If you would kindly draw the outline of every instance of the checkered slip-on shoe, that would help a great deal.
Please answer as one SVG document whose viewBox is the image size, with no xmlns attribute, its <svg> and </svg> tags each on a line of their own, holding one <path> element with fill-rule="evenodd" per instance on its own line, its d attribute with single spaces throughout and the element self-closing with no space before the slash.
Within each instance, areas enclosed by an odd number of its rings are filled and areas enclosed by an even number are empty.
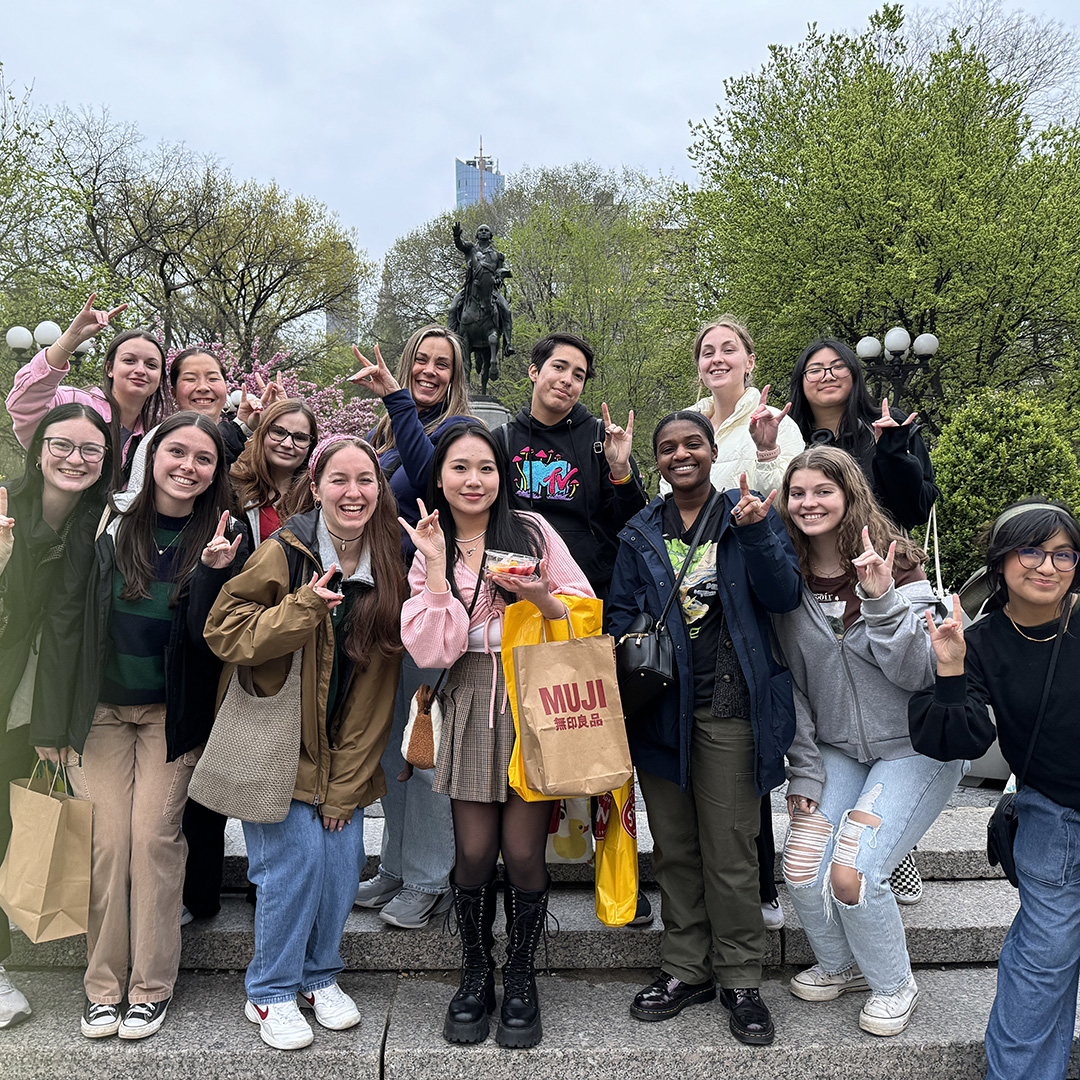
<svg viewBox="0 0 1080 1080">
<path fill-rule="evenodd" d="M 890 885 L 897 903 L 907 905 L 915 905 L 921 900 L 923 891 L 923 881 L 915 864 L 913 848 L 898 865 L 890 877 Z"/>
</svg>

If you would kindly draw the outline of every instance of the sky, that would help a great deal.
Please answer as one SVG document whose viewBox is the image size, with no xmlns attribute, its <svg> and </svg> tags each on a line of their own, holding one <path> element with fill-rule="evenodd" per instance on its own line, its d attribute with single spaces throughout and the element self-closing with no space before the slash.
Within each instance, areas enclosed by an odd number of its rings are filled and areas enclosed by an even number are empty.
<svg viewBox="0 0 1080 1080">
<path fill-rule="evenodd" d="M 454 205 L 454 159 L 475 156 L 480 142 L 507 175 L 524 166 L 556 166 L 589 159 L 606 168 L 632 167 L 692 181 L 689 124 L 714 116 L 726 79 L 762 66 L 770 43 L 796 44 L 814 19 L 822 30 L 861 29 L 878 4 L 867 0 L 837 0 L 816 6 L 793 2 L 692 0 L 535 0 L 469 5 L 438 0 L 259 0 L 112 1 L 91 7 L 83 0 L 36 0 L 35 4 L 6 5 L 0 37 L 0 60 L 10 89 L 30 87 L 38 105 L 106 106 L 115 120 L 135 123 L 148 142 L 181 142 L 226 164 L 238 178 L 270 181 L 328 204 L 371 257 L 379 258 L 396 238 Z M 1076 25 L 1075 0 L 1033 0 L 1026 10 Z"/>
</svg>

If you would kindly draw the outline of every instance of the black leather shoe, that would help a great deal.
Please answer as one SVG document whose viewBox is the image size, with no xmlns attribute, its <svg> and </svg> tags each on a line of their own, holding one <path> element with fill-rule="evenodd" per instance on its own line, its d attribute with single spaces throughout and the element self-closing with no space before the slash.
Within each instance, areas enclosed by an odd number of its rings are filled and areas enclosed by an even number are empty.
<svg viewBox="0 0 1080 1080">
<path fill-rule="evenodd" d="M 712 981 L 700 984 L 685 983 L 663 971 L 650 985 L 638 992 L 630 1006 L 631 1015 L 642 1021 L 663 1021 L 676 1016 L 685 1007 L 714 1000 L 716 996 L 716 987 Z"/>
<path fill-rule="evenodd" d="M 737 1040 L 749 1045 L 769 1045 L 774 1041 L 775 1031 L 768 1008 L 761 999 L 758 988 L 738 988 L 734 989 L 720 988 L 719 995 L 721 1002 L 730 1013 L 729 1020 L 730 1030 Z"/>
</svg>

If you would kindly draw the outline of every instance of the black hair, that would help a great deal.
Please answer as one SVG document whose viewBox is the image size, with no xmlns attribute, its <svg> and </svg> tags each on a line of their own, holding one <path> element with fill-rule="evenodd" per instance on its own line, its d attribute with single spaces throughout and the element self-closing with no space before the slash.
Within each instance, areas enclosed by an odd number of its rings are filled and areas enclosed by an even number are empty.
<svg viewBox="0 0 1080 1080">
<path fill-rule="evenodd" d="M 170 388 L 175 400 L 178 381 L 183 361 L 193 356 L 200 355 L 208 356 L 217 363 L 221 375 L 225 379 L 226 373 L 222 359 L 207 348 L 196 346 L 185 349 L 177 354 L 170 363 L 168 375 Z"/>
<path fill-rule="evenodd" d="M 1066 505 L 1056 501 L 1033 497 L 1013 502 L 983 531 L 980 540 L 986 548 L 987 577 L 994 606 L 1004 606 L 1009 598 L 1003 574 L 1004 560 L 1010 552 L 1020 547 L 1041 545 L 1059 531 L 1065 532 L 1073 549 L 1080 552 L 1080 523 Z M 1074 570 L 1073 577 L 1068 589 L 1070 593 L 1080 592 L 1080 572 Z M 1029 510 L 1013 513 L 1029 505 Z"/>
<path fill-rule="evenodd" d="M 452 425 L 443 432 L 436 446 L 429 480 L 427 506 L 429 510 L 437 509 L 446 544 L 447 577 L 452 593 L 464 603 L 455 581 L 454 564 L 462 557 L 456 539 L 456 527 L 451 508 L 439 483 L 441 472 L 453 444 L 466 436 L 479 437 L 490 449 L 499 474 L 499 490 L 489 512 L 489 519 L 484 539 L 485 549 L 513 552 L 543 558 L 546 554 L 543 532 L 534 519 L 512 508 L 509 497 L 510 480 L 508 463 L 504 449 L 480 421 L 464 421 Z M 511 603 L 516 602 L 517 596 L 495 585 L 496 593 Z"/>
<path fill-rule="evenodd" d="M 709 445 L 715 447 L 715 432 L 711 420 L 702 413 L 695 410 L 678 410 L 665 415 L 657 424 L 653 431 L 652 441 L 653 453 L 655 458 L 660 434 L 663 428 L 671 423 L 681 421 L 689 421 L 700 427 L 707 436 Z"/>
<path fill-rule="evenodd" d="M 20 495 L 24 493 L 41 498 L 43 491 L 43 474 L 37 466 L 44 447 L 45 432 L 51 425 L 73 419 L 85 419 L 93 423 L 101 435 L 106 449 L 101 464 L 101 474 L 98 480 L 81 494 L 80 501 L 95 502 L 103 506 L 111 484 L 112 442 L 108 424 L 97 411 L 87 405 L 75 402 L 69 402 L 57 406 L 48 411 L 38 424 L 26 450 L 23 475 L 6 486 L 10 495 Z"/>
<path fill-rule="evenodd" d="M 533 347 L 530 360 L 530 364 L 540 370 L 559 345 L 564 345 L 576 348 L 582 352 L 586 360 L 585 383 L 595 375 L 595 353 L 590 344 L 583 338 L 573 333 L 562 331 L 556 331 L 538 340 Z"/>
<path fill-rule="evenodd" d="M 797 424 L 804 440 L 809 443 L 813 433 L 818 426 L 814 418 L 813 409 L 805 394 L 803 376 L 808 363 L 817 352 L 824 348 L 833 349 L 850 371 L 851 388 L 837 433 L 838 439 L 844 436 L 857 437 L 863 428 L 871 424 L 880 417 L 880 408 L 875 408 L 866 385 L 864 371 L 860 360 L 850 347 L 838 339 L 830 338 L 820 338 L 806 347 L 795 362 L 789 388 L 789 400 L 792 405 L 790 416 Z"/>
</svg>

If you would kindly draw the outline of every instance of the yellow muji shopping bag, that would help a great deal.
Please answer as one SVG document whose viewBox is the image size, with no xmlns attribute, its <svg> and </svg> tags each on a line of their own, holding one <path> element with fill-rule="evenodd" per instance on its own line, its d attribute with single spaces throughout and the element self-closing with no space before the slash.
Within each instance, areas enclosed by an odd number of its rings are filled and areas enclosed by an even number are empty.
<svg viewBox="0 0 1080 1080">
<path fill-rule="evenodd" d="M 517 698 L 517 683 L 512 651 L 516 646 L 539 644 L 543 641 L 569 641 L 569 629 L 566 618 L 545 622 L 536 606 L 526 600 L 508 606 L 504 616 L 501 651 L 506 689 L 514 720 L 516 737 L 508 772 L 510 787 L 525 801 L 544 801 L 554 797 L 531 790 L 526 781 L 519 726 Z M 603 604 L 599 599 L 559 595 L 559 599 L 568 607 L 575 637 L 590 637 L 602 633 Z"/>
<path fill-rule="evenodd" d="M 620 789 L 599 796 L 595 835 L 595 906 L 597 917 L 606 925 L 614 927 L 625 926 L 635 917 L 639 884 L 634 785 L 632 777 Z"/>
</svg>

